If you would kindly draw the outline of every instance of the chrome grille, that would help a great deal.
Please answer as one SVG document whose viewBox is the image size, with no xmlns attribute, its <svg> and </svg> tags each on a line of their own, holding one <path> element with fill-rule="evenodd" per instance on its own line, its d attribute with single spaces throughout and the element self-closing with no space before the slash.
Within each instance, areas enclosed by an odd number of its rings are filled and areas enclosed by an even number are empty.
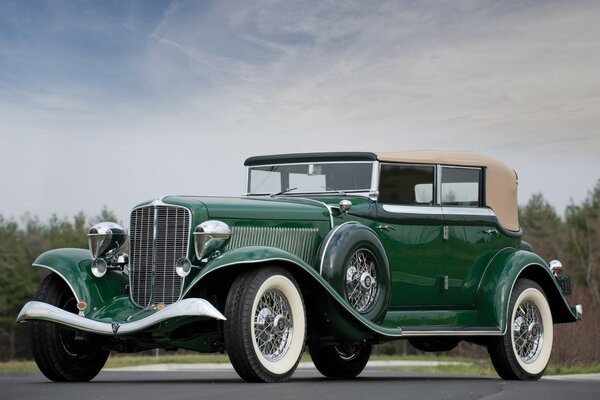
<svg viewBox="0 0 600 400">
<path fill-rule="evenodd" d="M 282 249 L 295 255 L 309 264 L 313 265 L 316 253 L 316 244 L 318 229 L 314 228 L 297 228 L 275 227 L 233 227 L 230 241 L 224 249 L 227 250 L 249 246 L 268 246 Z"/>
<path fill-rule="evenodd" d="M 144 306 L 161 303 L 170 304 L 178 300 L 180 296 L 183 279 L 176 274 L 175 263 L 180 257 L 187 257 L 188 249 L 190 216 L 188 210 L 184 208 L 164 205 L 139 207 L 133 210 L 131 215 L 130 236 L 130 288 L 132 300 L 139 305 Z"/>
</svg>

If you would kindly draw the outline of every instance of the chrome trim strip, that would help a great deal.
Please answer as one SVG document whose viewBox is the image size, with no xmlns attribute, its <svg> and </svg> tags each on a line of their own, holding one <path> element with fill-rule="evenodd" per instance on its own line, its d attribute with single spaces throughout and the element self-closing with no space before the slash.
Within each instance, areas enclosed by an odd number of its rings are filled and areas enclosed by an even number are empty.
<svg viewBox="0 0 600 400">
<path fill-rule="evenodd" d="M 442 206 L 442 210 L 444 214 L 451 215 L 464 215 L 485 216 L 496 216 L 492 209 L 488 208 L 480 207 L 460 207 Z"/>
<path fill-rule="evenodd" d="M 416 214 L 439 215 L 443 215 L 442 207 L 436 206 L 419 206 L 397 205 L 383 204 L 382 206 L 383 210 L 389 212 L 393 213 L 408 214 Z"/>
<path fill-rule="evenodd" d="M 155 313 L 147 317 L 137 321 L 119 324 L 120 323 L 110 323 L 97 321 L 80 316 L 46 303 L 35 301 L 31 301 L 25 304 L 18 315 L 16 322 L 22 322 L 32 320 L 40 320 L 52 322 L 68 326 L 83 331 L 104 335 L 125 335 L 135 333 L 172 318 L 186 316 L 207 317 L 222 320 L 227 320 L 215 307 L 206 300 L 197 298 L 190 298 L 174 303 Z"/>
<path fill-rule="evenodd" d="M 328 211 L 330 220 L 330 229 L 333 229 L 334 225 L 333 214 L 332 209 L 335 208 L 327 204 L 326 203 L 315 199 L 300 197 L 301 198 L 304 200 L 315 202 L 321 204 L 319 205 L 323 205 Z"/>
<path fill-rule="evenodd" d="M 416 331 L 404 330 L 403 328 L 403 337 L 411 337 L 434 336 L 502 336 L 503 334 L 499 329 L 495 330 L 459 330 L 461 329 L 453 330 L 448 330 L 438 331 L 434 330 L 430 331 L 422 331 L 420 330 Z"/>
<path fill-rule="evenodd" d="M 371 180 L 371 188 L 368 195 L 371 200 L 376 201 L 378 200 L 379 193 L 378 188 L 379 188 L 380 172 L 381 164 L 379 161 L 375 161 L 373 165 Z"/>
<path fill-rule="evenodd" d="M 450 215 L 483 216 L 489 216 L 494 217 L 496 215 L 492 209 L 484 207 L 460 207 L 438 206 L 421 206 L 399 205 L 383 204 L 382 207 L 384 211 L 395 213 L 410 214 L 433 215 L 443 215 L 445 214 Z"/>
<path fill-rule="evenodd" d="M 75 297 L 76 302 L 79 304 L 80 300 L 78 296 L 70 282 L 66 279 L 64 275 L 63 275 L 55 269 L 50 267 L 46 265 L 33 263 L 32 265 L 34 266 L 48 269 L 55 273 L 62 278 L 69 287 Z"/>
<path fill-rule="evenodd" d="M 353 223 L 353 221 L 350 221 L 343 223 L 334 228 L 331 232 L 328 239 L 323 248 L 323 252 L 321 258 L 319 268 L 319 274 L 322 275 L 322 271 L 324 260 L 326 253 L 328 247 L 336 232 L 343 226 L 349 223 Z"/>
<path fill-rule="evenodd" d="M 436 186 L 434 189 L 436 199 L 435 200 L 435 204 L 439 206 L 442 202 L 441 201 L 441 197 L 442 175 L 442 166 L 438 163 L 435 168 L 435 176 Z"/>
</svg>

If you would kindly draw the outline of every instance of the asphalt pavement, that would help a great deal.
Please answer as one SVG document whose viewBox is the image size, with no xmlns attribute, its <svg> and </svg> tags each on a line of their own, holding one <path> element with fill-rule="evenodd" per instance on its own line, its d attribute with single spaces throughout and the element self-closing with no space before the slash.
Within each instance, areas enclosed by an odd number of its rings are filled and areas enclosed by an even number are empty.
<svg viewBox="0 0 600 400">
<path fill-rule="evenodd" d="M 263 400 L 272 398 L 291 399 L 341 399 L 345 400 L 398 399 L 459 400 L 480 399 L 561 400 L 600 399 L 600 381 L 591 379 L 569 380 L 545 379 L 535 382 L 504 381 L 500 379 L 427 373 L 400 372 L 368 367 L 358 378 L 351 380 L 330 380 L 323 377 L 314 369 L 300 368 L 289 382 L 281 384 L 252 384 L 242 381 L 233 370 L 221 367 L 223 369 L 140 371 L 102 371 L 93 381 L 86 383 L 50 383 L 41 373 L 10 373 L 0 374 L 0 399 L 6 400 L 35 399 L 86 400 L 107 399 L 122 400 L 137 399 L 150 400 L 205 399 L 234 400 Z"/>
</svg>

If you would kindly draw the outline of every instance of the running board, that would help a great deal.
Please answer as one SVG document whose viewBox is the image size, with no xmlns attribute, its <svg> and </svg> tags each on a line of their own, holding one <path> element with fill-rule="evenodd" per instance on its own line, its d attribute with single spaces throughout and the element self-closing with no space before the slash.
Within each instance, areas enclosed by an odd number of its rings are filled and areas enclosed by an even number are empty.
<svg viewBox="0 0 600 400">
<path fill-rule="evenodd" d="M 463 328 L 451 329 L 447 328 L 433 329 L 418 329 L 407 327 L 402 329 L 402 337 L 422 337 L 445 336 L 456 336 L 454 337 L 462 336 L 502 336 L 502 331 L 496 328 Z"/>
</svg>

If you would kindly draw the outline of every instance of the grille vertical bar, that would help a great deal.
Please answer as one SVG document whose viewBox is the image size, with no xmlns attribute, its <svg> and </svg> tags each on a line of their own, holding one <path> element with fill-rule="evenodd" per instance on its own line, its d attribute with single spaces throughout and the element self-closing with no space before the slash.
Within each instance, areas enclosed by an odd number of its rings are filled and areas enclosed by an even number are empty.
<svg viewBox="0 0 600 400">
<path fill-rule="evenodd" d="M 130 287 L 132 300 L 139 305 L 146 306 L 152 303 L 160 303 L 171 304 L 179 299 L 184 279 L 176 275 L 175 264 L 180 257 L 187 257 L 189 237 L 189 212 L 186 208 L 162 205 L 140 207 L 133 210 L 131 215 L 130 242 Z"/>
</svg>

